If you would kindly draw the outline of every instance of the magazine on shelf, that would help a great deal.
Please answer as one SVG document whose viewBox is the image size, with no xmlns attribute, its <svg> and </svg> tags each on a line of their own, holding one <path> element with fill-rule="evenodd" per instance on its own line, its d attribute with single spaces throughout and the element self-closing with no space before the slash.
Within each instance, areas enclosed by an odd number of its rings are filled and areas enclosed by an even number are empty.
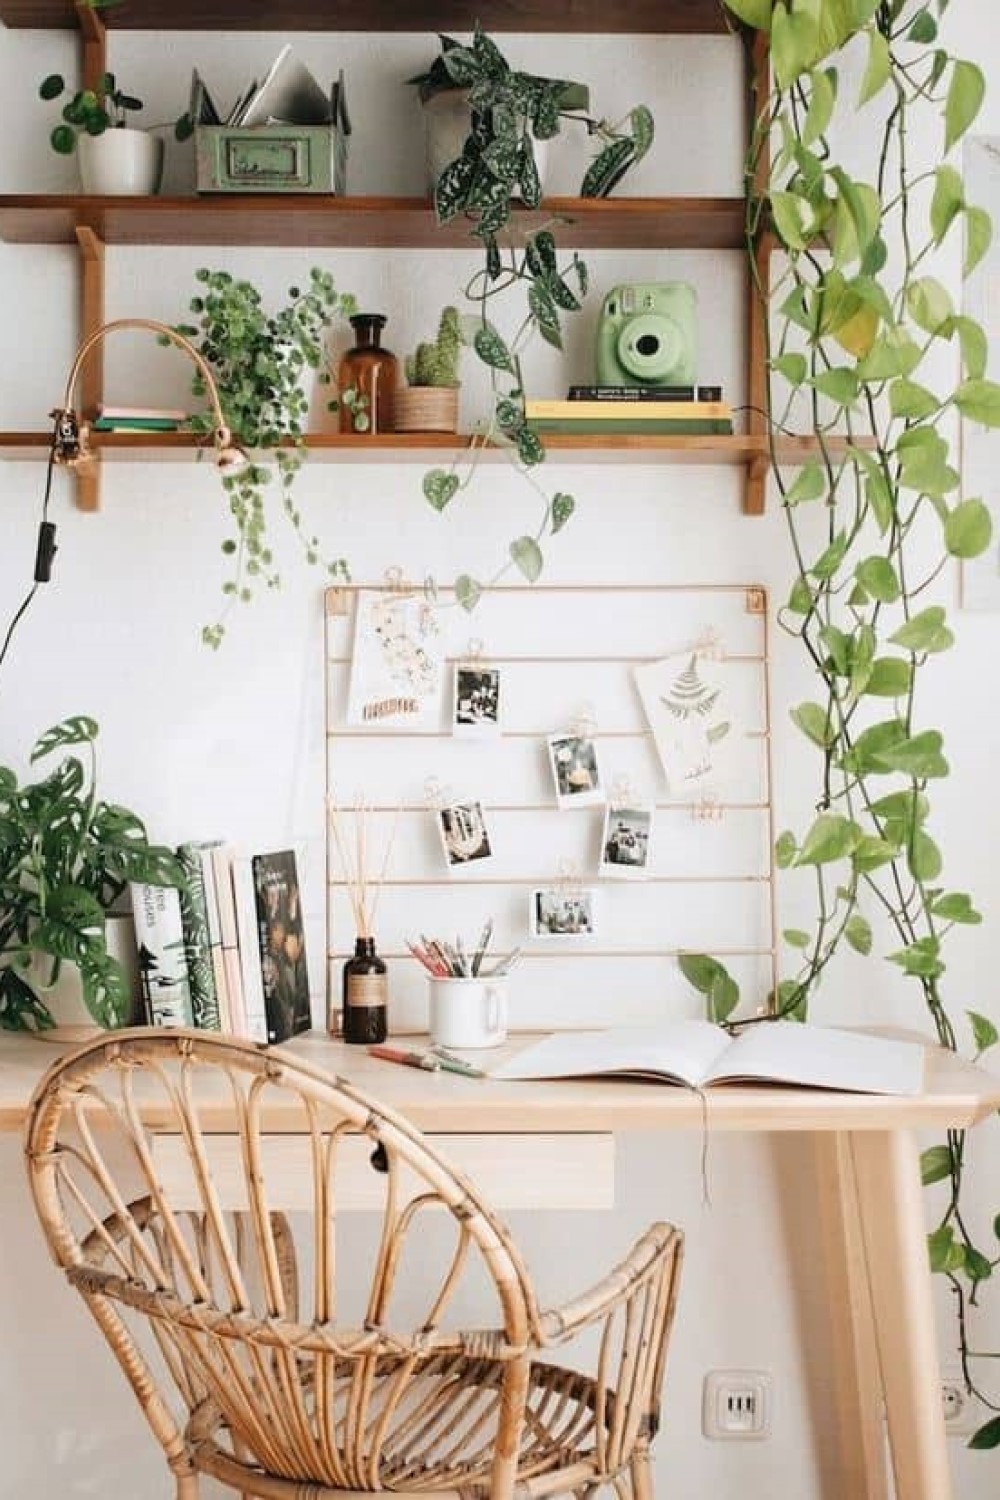
<svg viewBox="0 0 1000 1500">
<path fill-rule="evenodd" d="M 704 1020 L 682 1019 L 601 1031 L 555 1033 L 527 1047 L 490 1073 L 494 1079 L 517 1080 L 625 1076 L 704 1089 L 725 1084 L 778 1084 L 870 1094 L 915 1095 L 923 1090 L 925 1051 L 923 1044 L 865 1033 L 777 1020 L 751 1025 L 734 1038 L 724 1027 Z"/>
<path fill-rule="evenodd" d="M 294 850 L 284 850 L 256 855 L 252 858 L 253 879 L 256 898 L 257 930 L 267 1026 L 268 1043 L 277 1043 L 310 1028 L 311 1014 L 301 895 Z"/>
</svg>

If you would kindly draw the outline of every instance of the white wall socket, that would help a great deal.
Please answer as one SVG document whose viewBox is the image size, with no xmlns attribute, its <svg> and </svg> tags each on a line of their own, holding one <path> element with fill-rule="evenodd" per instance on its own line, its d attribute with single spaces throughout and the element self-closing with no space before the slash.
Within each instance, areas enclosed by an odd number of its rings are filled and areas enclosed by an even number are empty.
<svg viewBox="0 0 1000 1500">
<path fill-rule="evenodd" d="M 986 1414 L 977 1398 L 967 1391 L 961 1371 L 957 1366 L 943 1368 L 941 1372 L 941 1394 L 946 1430 L 950 1436 L 970 1436 L 986 1419 Z"/>
<path fill-rule="evenodd" d="M 702 1430 L 705 1438 L 732 1440 L 760 1440 L 770 1436 L 772 1417 L 772 1378 L 767 1372 L 752 1370 L 719 1370 L 706 1373 L 703 1387 Z"/>
</svg>

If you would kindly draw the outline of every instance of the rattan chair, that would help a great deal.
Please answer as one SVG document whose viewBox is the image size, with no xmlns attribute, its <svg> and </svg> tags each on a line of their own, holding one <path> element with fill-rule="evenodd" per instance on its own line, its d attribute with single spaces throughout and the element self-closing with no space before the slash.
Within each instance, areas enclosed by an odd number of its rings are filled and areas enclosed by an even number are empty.
<svg viewBox="0 0 1000 1500">
<path fill-rule="evenodd" d="M 504 1225 L 419 1130 L 344 1080 L 327 1075 L 288 1054 L 204 1033 L 140 1029 L 104 1037 L 57 1062 L 35 1092 L 26 1131 L 27 1164 L 34 1200 L 53 1255 L 98 1320 L 167 1458 L 180 1500 L 194 1500 L 202 1473 L 247 1496 L 302 1500 L 381 1491 L 444 1496 L 539 1497 L 613 1483 L 623 1499 L 650 1500 L 649 1460 L 681 1261 L 681 1235 L 669 1225 L 653 1224 L 621 1264 L 591 1290 L 550 1311 L 540 1312 L 527 1271 Z M 381 1201 L 376 1219 L 354 1214 L 347 1254 L 338 1190 L 350 1162 Z M 584 1330 L 594 1330 L 591 1375 L 546 1362 L 540 1355 Z M 480 1303 L 489 1296 L 489 1313 L 473 1331 L 450 1325 Z M 305 1186 L 308 1212 L 284 1209 L 292 1175 Z M 236 1121 L 227 1169 L 216 1164 L 220 1131 Z M 289 1172 L 288 1152 L 299 1152 L 301 1172 Z M 178 1160 L 186 1173 L 186 1191 L 176 1185 Z"/>
</svg>

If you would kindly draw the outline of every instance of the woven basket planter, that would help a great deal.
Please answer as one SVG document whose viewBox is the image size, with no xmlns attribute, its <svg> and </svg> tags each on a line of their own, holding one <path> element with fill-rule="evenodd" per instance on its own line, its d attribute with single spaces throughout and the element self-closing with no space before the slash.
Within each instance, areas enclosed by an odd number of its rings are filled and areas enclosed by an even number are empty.
<svg viewBox="0 0 1000 1500">
<path fill-rule="evenodd" d="M 393 420 L 394 430 L 398 432 L 456 432 L 458 423 L 458 387 L 401 387 L 394 393 Z"/>
</svg>

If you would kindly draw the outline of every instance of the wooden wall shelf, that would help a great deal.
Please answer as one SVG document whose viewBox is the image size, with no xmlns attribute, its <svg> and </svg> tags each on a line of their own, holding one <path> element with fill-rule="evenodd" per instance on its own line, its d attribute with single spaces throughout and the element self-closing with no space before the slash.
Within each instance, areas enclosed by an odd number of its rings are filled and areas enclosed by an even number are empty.
<svg viewBox="0 0 1000 1500">
<path fill-rule="evenodd" d="M 547 434 L 544 441 L 548 450 L 580 453 L 589 462 L 602 460 L 737 465 L 765 456 L 765 448 L 761 438 L 746 436 L 681 435 L 629 435 L 587 435 Z M 469 445 L 469 437 L 435 434 L 387 434 L 375 438 L 350 434 L 318 434 L 307 437 L 309 461 L 382 462 L 434 461 L 436 455 L 457 455 Z M 92 433 L 92 446 L 102 462 L 149 462 L 194 461 L 200 448 L 207 463 L 211 461 L 211 446 L 187 434 Z M 51 434 L 31 432 L 0 432 L 0 460 L 42 461 L 47 458 Z M 486 449 L 482 458 L 507 460 L 501 449 Z"/>
<path fill-rule="evenodd" d="M 108 28 L 144 30 L 360 31 L 367 32 L 422 31 L 470 32 L 477 19 L 487 31 L 668 34 L 722 34 L 733 27 L 720 0 L 569 0 L 451 0 L 292 0 L 276 9 L 271 0 L 175 0 L 167 7 L 158 0 L 127 0 L 99 13 Z M 79 17 L 72 0 L 0 0 L 0 19 L 9 27 L 76 29 Z"/>
<path fill-rule="evenodd" d="M 76 244 L 78 229 L 88 229 L 106 245 L 233 245 L 284 247 L 474 248 L 469 225 L 463 218 L 439 227 L 428 200 L 376 197 L 280 195 L 126 198 L 97 198 L 78 195 L 0 195 L 0 238 L 12 244 Z M 622 198 L 601 200 L 554 198 L 535 211 L 514 211 L 515 228 L 530 233 L 557 218 L 567 221 L 560 242 L 579 249 L 743 249 L 745 208 L 742 198 Z"/>
</svg>

